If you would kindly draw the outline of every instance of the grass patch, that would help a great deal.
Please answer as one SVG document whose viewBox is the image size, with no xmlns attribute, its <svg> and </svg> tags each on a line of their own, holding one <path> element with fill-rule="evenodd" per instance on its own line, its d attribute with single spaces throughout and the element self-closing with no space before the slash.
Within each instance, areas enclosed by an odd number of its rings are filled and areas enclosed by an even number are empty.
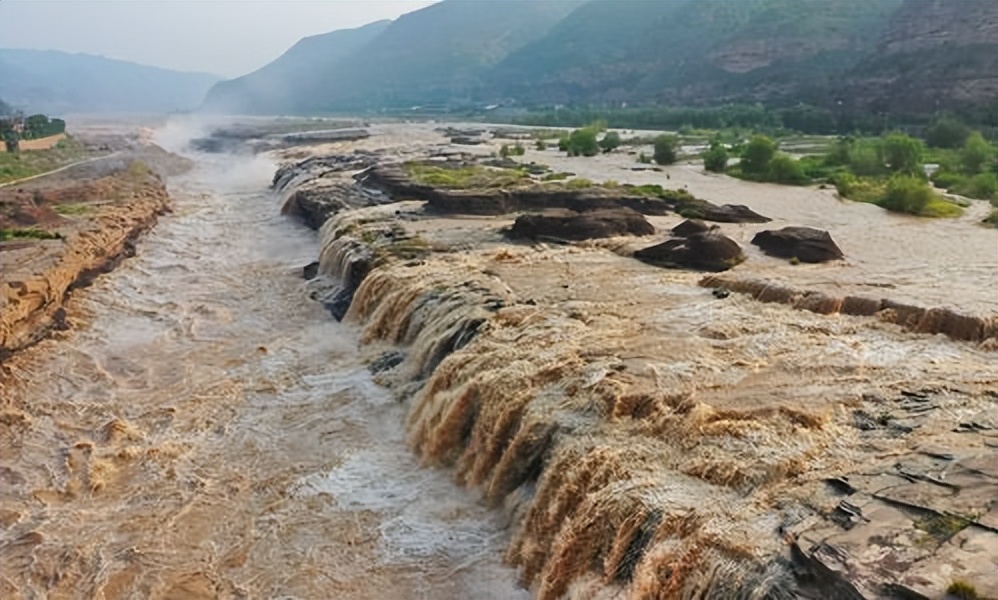
<svg viewBox="0 0 998 600">
<path fill-rule="evenodd" d="M 0 230 L 0 241 L 4 241 L 20 239 L 35 239 L 39 240 L 60 239 L 63 237 L 58 233 L 47 231 L 36 228 L 4 228 Z"/>
<path fill-rule="evenodd" d="M 918 529 L 924 531 L 937 541 L 942 542 L 946 541 L 970 525 L 971 520 L 962 516 L 946 514 L 938 514 L 919 519 L 914 522 L 914 526 Z"/>
<path fill-rule="evenodd" d="M 84 146 L 72 137 L 67 137 L 48 150 L 29 150 L 13 153 L 6 152 L 0 153 L 0 183 L 10 182 L 40 174 L 53 170 L 85 158 L 89 155 Z"/>
<path fill-rule="evenodd" d="M 891 180 L 872 177 L 857 177 L 848 172 L 838 173 L 834 180 L 837 190 L 841 196 L 850 200 L 875 204 L 887 210 L 932 218 L 954 218 L 963 214 L 963 208 L 957 204 L 949 201 L 932 192 L 926 184 L 917 178 L 911 177 L 899 177 Z"/>
<path fill-rule="evenodd" d="M 64 204 L 58 204 L 53 207 L 56 213 L 65 216 L 78 216 L 90 214 L 93 210 L 93 206 L 86 203 L 68 203 Z"/>
<path fill-rule="evenodd" d="M 955 580 L 947 587 L 947 594 L 958 600 L 978 600 L 980 597 L 975 587 L 970 583 L 960 580 Z"/>
<path fill-rule="evenodd" d="M 416 183 L 429 186 L 453 189 L 466 189 L 499 188 L 514 186 L 523 183 L 529 179 L 529 174 L 522 170 L 514 169 L 485 167 L 480 165 L 448 166 L 443 166 L 418 162 L 405 163 L 404 168 L 410 178 Z"/>
<path fill-rule="evenodd" d="M 588 179 L 584 178 L 576 178 L 570 180 L 566 182 L 566 186 L 570 189 L 582 189 L 592 187 L 594 186 L 593 182 Z"/>
<path fill-rule="evenodd" d="M 929 201 L 927 205 L 917 214 L 921 216 L 933 218 L 953 218 L 961 216 L 964 212 L 962 207 L 952 202 L 935 197 Z"/>
<path fill-rule="evenodd" d="M 558 181 L 567 179 L 570 177 L 574 176 L 574 174 L 566 172 L 553 172 L 543 176 L 542 181 L 548 182 L 553 181 Z"/>
</svg>

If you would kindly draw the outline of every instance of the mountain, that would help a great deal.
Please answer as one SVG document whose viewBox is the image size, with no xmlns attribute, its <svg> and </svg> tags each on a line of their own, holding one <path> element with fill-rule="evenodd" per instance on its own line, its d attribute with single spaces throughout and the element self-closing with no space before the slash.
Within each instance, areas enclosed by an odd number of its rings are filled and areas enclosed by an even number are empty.
<svg viewBox="0 0 998 600">
<path fill-rule="evenodd" d="M 197 108 L 208 89 L 221 78 L 209 74 L 181 72 L 89 55 L 60 52 L 14 49 L 0 49 L 0 95 L 9 103 L 30 113 L 62 114 L 71 112 L 80 113 L 158 113 Z"/>
<path fill-rule="evenodd" d="M 309 99 L 321 87 L 320 74 L 328 71 L 363 48 L 387 29 L 392 21 L 382 20 L 359 28 L 335 31 L 302 39 L 276 60 L 249 74 L 232 80 L 219 82 L 210 89 L 204 101 L 203 110 L 233 114 L 277 114 L 307 111 L 310 105 Z"/>
<path fill-rule="evenodd" d="M 510 55 L 497 67 L 494 77 L 498 91 L 532 103 L 634 103 L 711 104 L 730 101 L 777 101 L 784 98 L 797 100 L 815 86 L 822 86 L 833 74 L 850 68 L 874 50 L 880 33 L 902 0 L 859 2 L 852 0 L 827 0 L 804 2 L 797 0 L 672 0 L 668 2 L 620 2 L 616 0 L 594 0 L 572 13 L 543 38 Z"/>
<path fill-rule="evenodd" d="M 782 107 L 802 103 L 841 110 L 924 115 L 942 110 L 994 110 L 998 89 L 998 0 L 646 0 L 507 0 L 503 1 L 445 0 L 389 23 L 322 36 L 324 50 L 310 53 L 296 52 L 297 46 L 273 63 L 243 79 L 266 82 L 255 88 L 221 82 L 209 95 L 207 108 L 232 103 L 250 112 L 318 113 L 407 108 L 414 105 L 454 107 L 500 103 L 522 106 L 581 105 L 611 107 L 624 105 L 708 105 L 761 102 Z M 294 71 L 294 78 L 274 75 Z"/>
<path fill-rule="evenodd" d="M 315 59 L 316 53 L 297 51 L 297 45 L 272 63 L 240 79 L 245 83 L 223 82 L 209 92 L 204 109 L 217 112 L 234 105 L 238 111 L 257 113 L 308 112 L 407 106 L 432 102 L 451 103 L 480 96 L 486 84 L 488 71 L 511 52 L 543 36 L 562 18 L 581 4 L 583 0 L 508 0 L 489 2 L 473 0 L 445 0 L 421 10 L 404 15 L 390 23 L 377 23 L 357 29 L 341 31 L 306 39 L 318 53 L 326 52 L 320 61 Z M 271 84 L 286 85 L 287 100 L 282 102 Z"/>
<path fill-rule="evenodd" d="M 940 108 L 965 111 L 988 110 L 993 113 L 998 107 L 998 1 L 907 0 L 901 9 L 894 13 L 874 52 L 852 70 L 847 76 L 844 97 L 858 108 L 874 112 L 889 110 L 911 114 L 937 112 Z"/>
</svg>

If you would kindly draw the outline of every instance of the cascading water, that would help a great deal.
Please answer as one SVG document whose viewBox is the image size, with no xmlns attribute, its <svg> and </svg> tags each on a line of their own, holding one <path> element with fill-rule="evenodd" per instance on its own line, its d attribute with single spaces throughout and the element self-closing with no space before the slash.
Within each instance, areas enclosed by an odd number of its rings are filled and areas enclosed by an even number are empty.
<svg viewBox="0 0 998 600">
<path fill-rule="evenodd" d="M 499 515 L 479 504 L 476 495 L 454 485 L 448 472 L 422 468 L 405 443 L 405 411 L 386 390 L 374 385 L 357 352 L 357 330 L 335 322 L 321 306 L 309 301 L 299 268 L 315 258 L 316 235 L 278 214 L 279 204 L 267 191 L 273 164 L 248 157 L 198 156 L 195 170 L 169 182 L 176 211 L 139 242 L 137 255 L 74 299 L 70 311 L 80 323 L 60 340 L 49 340 L 9 361 L 0 416 L 0 594 L 4 599 L 43 597 L 134 598 L 526 598 L 512 571 L 499 564 L 508 539 Z"/>
</svg>

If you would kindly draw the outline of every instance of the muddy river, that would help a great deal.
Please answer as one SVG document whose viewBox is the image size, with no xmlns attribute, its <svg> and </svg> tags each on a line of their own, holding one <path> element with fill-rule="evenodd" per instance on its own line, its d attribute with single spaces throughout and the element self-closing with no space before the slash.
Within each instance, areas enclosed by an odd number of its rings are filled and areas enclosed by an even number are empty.
<svg viewBox="0 0 998 600">
<path fill-rule="evenodd" d="M 316 258 L 316 235 L 282 216 L 267 188 L 275 167 L 266 159 L 199 156 L 195 170 L 169 182 L 176 209 L 139 243 L 138 255 L 74 300 L 73 310 L 83 322 L 63 339 L 48 341 L 10 361 L 0 421 L 0 597 L 21 598 L 527 598 L 513 571 L 499 562 L 508 540 L 501 513 L 484 508 L 477 495 L 453 484 L 450 472 L 421 467 L 405 442 L 404 407 L 372 381 L 360 358 L 355 330 L 334 321 L 318 304 L 308 300 L 300 268 Z"/>
</svg>

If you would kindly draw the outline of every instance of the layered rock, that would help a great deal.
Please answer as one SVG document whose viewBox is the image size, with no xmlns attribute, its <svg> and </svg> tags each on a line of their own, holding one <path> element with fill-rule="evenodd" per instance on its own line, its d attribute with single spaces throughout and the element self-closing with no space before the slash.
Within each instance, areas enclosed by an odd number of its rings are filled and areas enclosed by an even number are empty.
<svg viewBox="0 0 998 600">
<path fill-rule="evenodd" d="M 567 210 L 552 210 L 537 214 L 526 214 L 518 216 L 508 233 L 510 238 L 517 239 L 577 241 L 627 235 L 635 235 L 640 236 L 653 234 L 656 230 L 639 212 L 626 208 L 602 209 L 583 212 Z"/>
<path fill-rule="evenodd" d="M 44 228 L 60 238 L 45 240 L 23 239 L 0 243 L 4 286 L 0 286 L 0 356 L 6 356 L 40 340 L 53 328 L 65 328 L 67 315 L 63 304 L 73 290 L 90 284 L 96 276 L 109 271 L 135 252 L 135 240 L 140 234 L 154 225 L 159 215 L 169 209 L 169 198 L 161 179 L 147 171 L 133 170 L 94 181 L 65 187 L 53 192 L 55 197 L 71 198 L 76 202 L 108 201 L 88 208 L 92 213 L 79 220 L 43 221 Z M 8 203 L 17 192 L 6 190 L 0 192 L 0 202 Z"/>
<path fill-rule="evenodd" d="M 898 324 L 908 330 L 920 333 L 933 334 L 941 333 L 953 339 L 974 342 L 981 342 L 998 339 L 998 317 L 980 317 L 962 314 L 948 308 L 927 308 L 905 304 L 889 299 L 879 299 L 860 296 L 834 296 L 815 291 L 797 289 L 761 280 L 746 280 L 720 276 L 709 276 L 700 281 L 701 286 L 744 293 L 759 301 L 786 304 L 795 308 L 821 314 L 842 314 L 858 316 L 874 316 L 886 322 Z"/>
</svg>

